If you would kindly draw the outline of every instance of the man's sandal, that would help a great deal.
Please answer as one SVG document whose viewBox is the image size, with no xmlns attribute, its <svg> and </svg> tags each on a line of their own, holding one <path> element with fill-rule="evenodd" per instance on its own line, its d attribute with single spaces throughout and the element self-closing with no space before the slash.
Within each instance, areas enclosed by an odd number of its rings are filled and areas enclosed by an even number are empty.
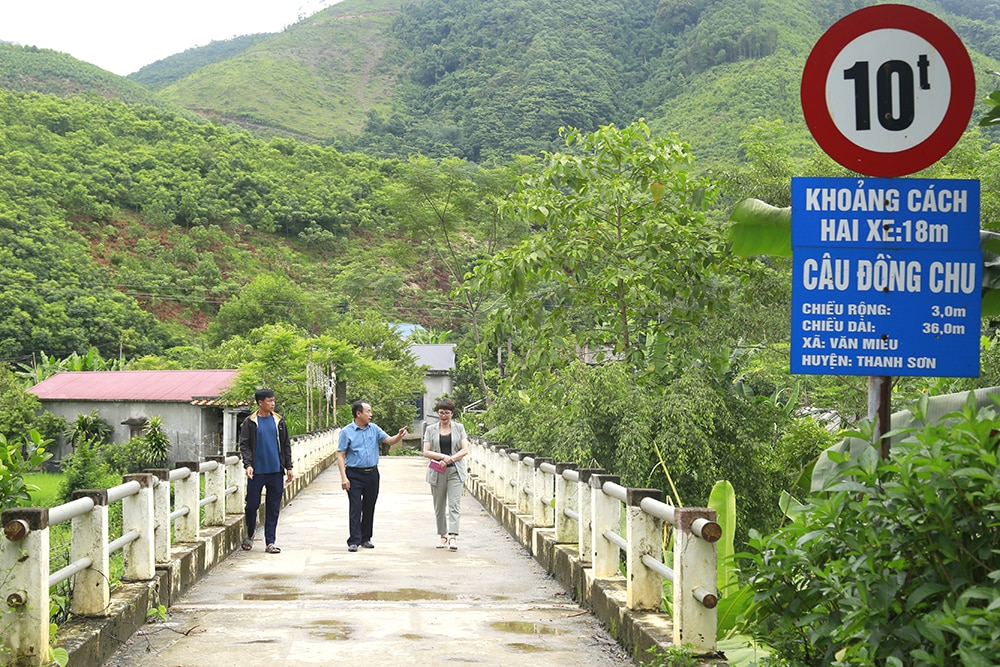
<svg viewBox="0 0 1000 667">
<path fill-rule="evenodd" d="M 268 546 L 267 544 L 265 551 L 272 554 L 277 554 L 281 552 L 280 548 L 273 544 L 269 544 Z"/>
<path fill-rule="evenodd" d="M 438 549 L 444 549 L 447 545 L 448 547 L 448 539 L 446 535 L 441 535 L 440 538 L 440 543 L 435 547 Z"/>
<path fill-rule="evenodd" d="M 248 551 L 252 549 L 253 545 L 252 539 L 248 537 L 243 539 L 241 546 L 242 549 Z"/>
<path fill-rule="evenodd" d="M 451 535 L 448 540 L 448 546 L 449 550 L 454 551 L 458 551 L 457 539 L 457 535 Z"/>
</svg>

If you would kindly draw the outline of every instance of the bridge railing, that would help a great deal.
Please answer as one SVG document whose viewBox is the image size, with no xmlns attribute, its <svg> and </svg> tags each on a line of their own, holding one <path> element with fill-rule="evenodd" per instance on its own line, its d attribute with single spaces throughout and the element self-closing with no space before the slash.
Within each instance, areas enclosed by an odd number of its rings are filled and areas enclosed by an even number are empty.
<svg viewBox="0 0 1000 667">
<path fill-rule="evenodd" d="M 243 514 L 245 501 L 245 476 L 240 457 L 233 453 L 226 456 L 212 456 L 201 462 L 177 462 L 175 469 L 158 469 L 124 476 L 122 484 L 110 488 L 74 491 L 72 501 L 50 508 L 16 508 L 1 513 L 4 537 L 0 542 L 0 601 L 0 623 L 5 651 L 0 651 L 0 664 L 47 665 L 50 642 L 50 588 L 75 576 L 69 611 L 76 616 L 95 617 L 107 616 L 111 607 L 111 555 L 124 551 L 124 581 L 153 580 L 157 567 L 170 564 L 172 543 L 199 542 L 203 526 L 224 526 L 227 514 Z M 308 470 L 335 451 L 337 442 L 334 428 L 292 438 L 293 471 Z M 50 573 L 50 528 L 71 521 L 69 565 Z M 109 540 L 109 507 L 119 501 L 122 505 L 121 536 Z"/>
<path fill-rule="evenodd" d="M 663 502 L 662 490 L 622 487 L 619 477 L 596 468 L 579 469 L 576 463 L 562 463 L 494 444 L 474 440 L 470 452 L 470 471 L 495 497 L 531 519 L 534 528 L 552 529 L 556 543 L 575 545 L 583 565 L 591 568 L 595 579 L 620 578 L 621 553 L 625 554 L 626 607 L 631 610 L 661 610 L 664 580 L 672 583 L 673 644 L 694 646 L 697 651 L 707 653 L 716 651 L 717 617 L 717 540 L 722 536 L 715 511 L 705 508 L 678 508 Z M 673 555 L 671 564 L 664 563 L 664 525 L 671 526 L 673 534 Z"/>
</svg>

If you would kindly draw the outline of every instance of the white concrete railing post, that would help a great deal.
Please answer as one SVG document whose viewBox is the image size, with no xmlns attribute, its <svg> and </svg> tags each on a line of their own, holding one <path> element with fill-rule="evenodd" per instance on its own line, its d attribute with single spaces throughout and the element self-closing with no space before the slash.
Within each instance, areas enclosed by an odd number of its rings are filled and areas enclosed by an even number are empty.
<svg viewBox="0 0 1000 667">
<path fill-rule="evenodd" d="M 205 488 L 204 492 L 206 499 L 214 496 L 214 500 L 204 506 L 204 517 L 203 521 L 205 526 L 220 526 L 226 524 L 225 501 L 225 458 L 221 456 L 209 456 L 207 463 L 201 466 L 205 471 Z"/>
<path fill-rule="evenodd" d="M 578 518 L 578 552 L 581 564 L 586 566 L 592 562 L 593 529 L 592 493 L 590 486 L 590 480 L 593 475 L 607 473 L 603 468 L 584 468 L 578 470 L 578 490 L 577 494 Z"/>
<path fill-rule="evenodd" d="M 620 477 L 616 475 L 599 474 L 590 476 L 592 517 L 591 557 L 593 576 L 597 578 L 609 578 L 617 575 L 619 571 L 619 547 L 604 536 L 605 531 L 618 532 L 620 524 L 620 501 L 604 493 L 602 485 L 606 482 L 619 483 Z"/>
<path fill-rule="evenodd" d="M 674 615 L 673 632 L 673 643 L 678 646 L 692 644 L 700 651 L 714 651 L 716 647 L 717 623 L 717 613 L 714 606 L 706 606 L 696 597 L 701 590 L 717 594 L 717 550 L 714 541 L 718 539 L 718 533 L 707 539 L 703 539 L 694 534 L 693 527 L 700 519 L 715 523 L 717 511 L 701 508 L 675 508 L 674 559 L 674 572 L 675 578 L 673 600 Z"/>
<path fill-rule="evenodd" d="M 151 469 L 146 471 L 152 475 L 156 480 L 152 489 L 153 503 L 154 537 L 154 557 L 156 565 L 168 565 L 171 560 L 171 500 L 170 469 Z"/>
<path fill-rule="evenodd" d="M 123 482 L 135 481 L 139 483 L 139 491 L 122 499 L 123 534 L 134 529 L 140 537 L 124 546 L 124 559 L 125 567 L 123 579 L 135 581 L 152 579 L 155 575 L 155 530 L 153 488 L 156 480 L 150 473 L 129 474 L 123 477 Z"/>
<path fill-rule="evenodd" d="M 505 504 L 516 507 L 518 490 L 517 487 L 517 470 L 518 466 L 516 450 L 509 450 L 504 457 L 504 490 L 503 499 Z"/>
<path fill-rule="evenodd" d="M 490 491 L 497 499 L 502 501 L 503 497 L 502 487 L 504 470 L 503 469 L 503 453 L 505 449 L 497 445 L 492 446 L 490 482 Z"/>
<path fill-rule="evenodd" d="M 300 469 L 304 469 L 307 465 L 310 451 L 310 439 L 307 434 L 291 437 L 292 451 L 292 464 L 293 470 Z"/>
<path fill-rule="evenodd" d="M 488 457 L 487 459 L 488 450 L 477 438 L 475 441 L 475 456 L 474 461 L 475 475 L 481 483 L 485 480 L 487 472 L 487 467 Z"/>
<path fill-rule="evenodd" d="M 0 614 L 0 625 L 3 629 L 2 645 L 27 665 L 34 666 L 48 664 L 49 630 L 49 555 L 50 539 L 47 508 L 17 508 L 2 512 L 4 536 L 0 545 L 0 594 L 0 604 L 3 610 Z"/>
<path fill-rule="evenodd" d="M 626 513 L 626 539 L 628 546 L 626 553 L 626 568 L 627 576 L 626 604 L 629 609 L 644 610 L 659 610 L 662 602 L 663 581 L 659 573 L 648 567 L 643 561 L 643 556 L 648 555 L 658 562 L 662 562 L 663 520 L 645 512 L 640 506 L 641 501 L 647 497 L 661 502 L 664 494 L 658 489 L 648 489 L 628 488 L 627 492 Z"/>
<path fill-rule="evenodd" d="M 493 493 L 501 503 L 504 501 L 505 493 L 506 458 L 507 449 L 503 447 L 498 446 L 495 450 L 494 458 Z"/>
<path fill-rule="evenodd" d="M 170 476 L 174 481 L 174 504 L 177 509 L 186 508 L 187 512 L 182 516 L 176 517 L 174 525 L 176 542 L 198 542 L 200 534 L 200 475 L 198 462 L 178 462 L 175 471 L 181 472 L 179 477 L 176 473 Z M 188 475 L 183 475 L 182 469 L 187 469 Z"/>
<path fill-rule="evenodd" d="M 493 467 L 494 445 L 483 445 L 481 449 L 481 454 L 483 457 L 483 470 L 479 481 L 488 492 L 493 493 Z"/>
<path fill-rule="evenodd" d="M 555 464 L 555 508 L 554 512 L 555 526 L 555 542 L 560 543 L 575 543 L 578 539 L 578 522 L 567 515 L 566 510 L 569 509 L 575 512 L 577 508 L 577 495 L 578 491 L 576 482 L 568 480 L 563 474 L 566 470 L 575 470 L 579 467 L 577 463 L 560 462 Z"/>
<path fill-rule="evenodd" d="M 553 458 L 536 457 L 533 462 L 534 468 L 532 483 L 533 491 L 532 515 L 534 526 L 538 528 L 548 528 L 554 526 L 554 509 L 552 501 L 555 493 L 555 480 L 554 475 L 542 469 L 543 464 L 554 465 Z"/>
<path fill-rule="evenodd" d="M 242 465 L 242 461 L 238 455 L 231 453 L 226 459 L 226 482 L 227 488 L 235 488 L 235 492 L 226 495 L 225 510 L 227 514 L 239 514 L 244 512 L 245 508 L 245 472 Z"/>
<path fill-rule="evenodd" d="M 93 508 L 83 514 L 73 517 L 71 521 L 72 538 L 70 548 L 70 562 L 74 563 L 88 559 L 90 565 L 77 573 L 70 605 L 70 612 L 80 616 L 106 616 L 110 605 L 109 539 L 108 494 L 106 489 L 76 490 L 72 495 L 74 500 L 81 498 L 88 498 L 94 502 Z"/>
<path fill-rule="evenodd" d="M 533 481 L 534 473 L 533 460 L 536 453 L 530 452 L 518 452 L 517 457 L 516 469 L 517 471 L 515 489 L 516 487 L 516 512 L 520 515 L 533 515 L 532 505 L 533 491 Z"/>
</svg>

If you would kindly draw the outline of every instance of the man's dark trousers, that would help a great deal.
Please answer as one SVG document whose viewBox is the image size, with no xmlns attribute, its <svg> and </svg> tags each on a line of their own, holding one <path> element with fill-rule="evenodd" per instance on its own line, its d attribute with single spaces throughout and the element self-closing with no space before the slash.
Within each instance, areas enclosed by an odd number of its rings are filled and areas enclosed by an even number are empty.
<svg viewBox="0 0 1000 667">
<path fill-rule="evenodd" d="M 373 533 L 373 519 L 375 507 L 379 493 L 380 477 L 377 467 L 369 468 L 355 468 L 347 467 L 346 473 L 351 486 L 348 490 L 349 502 L 349 523 L 350 535 L 348 539 L 348 545 L 360 545 L 371 540 Z"/>
<path fill-rule="evenodd" d="M 247 479 L 245 517 L 248 535 L 252 540 L 256 527 L 257 515 L 261 500 L 262 489 L 266 488 L 264 533 L 266 545 L 274 544 L 284 485 L 284 475 L 280 472 L 274 473 L 255 473 L 252 479 Z"/>
</svg>

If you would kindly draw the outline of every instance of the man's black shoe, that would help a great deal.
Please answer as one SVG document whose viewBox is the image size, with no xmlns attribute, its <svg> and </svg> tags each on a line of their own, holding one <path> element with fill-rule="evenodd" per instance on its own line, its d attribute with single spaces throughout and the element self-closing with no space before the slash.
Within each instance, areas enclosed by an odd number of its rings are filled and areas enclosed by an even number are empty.
<svg viewBox="0 0 1000 667">
<path fill-rule="evenodd" d="M 366 541 L 361 544 L 362 547 L 368 549 L 374 549 L 375 545 L 370 541 Z"/>
</svg>

